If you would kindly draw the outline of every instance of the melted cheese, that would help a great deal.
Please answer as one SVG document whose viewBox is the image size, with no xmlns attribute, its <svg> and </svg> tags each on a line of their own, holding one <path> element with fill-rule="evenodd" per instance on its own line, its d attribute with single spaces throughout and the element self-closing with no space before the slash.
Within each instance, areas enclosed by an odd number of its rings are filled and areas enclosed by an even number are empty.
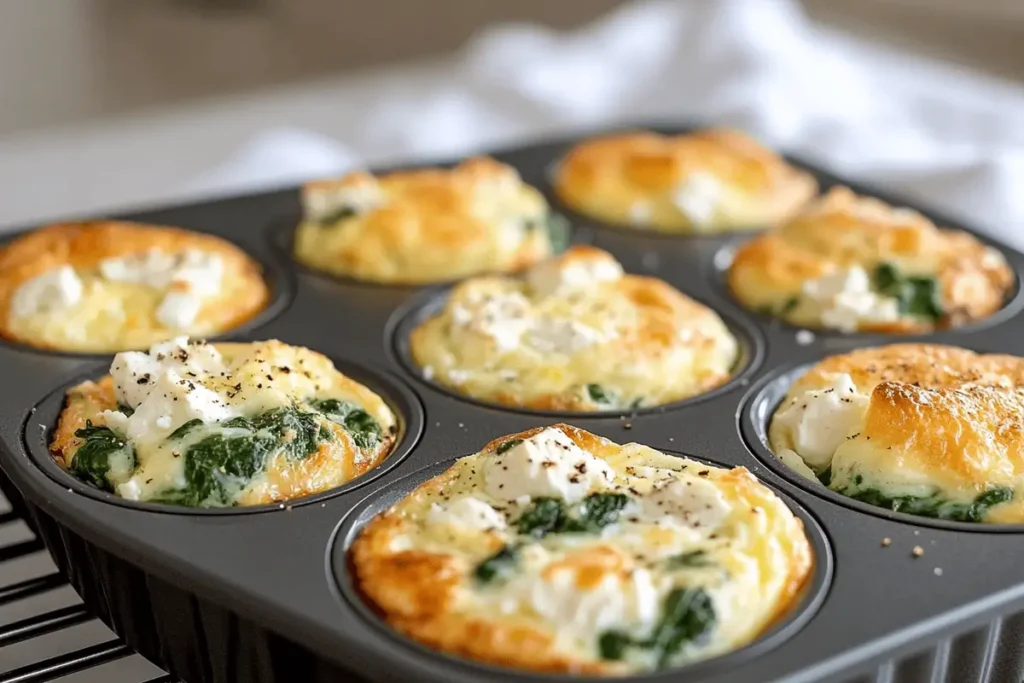
<svg viewBox="0 0 1024 683">
<path fill-rule="evenodd" d="M 807 465 L 820 472 L 830 467 L 835 450 L 852 434 L 858 431 L 863 424 L 869 401 L 869 396 L 859 393 L 849 374 L 840 373 L 835 375 L 831 385 L 821 389 L 812 389 L 792 398 L 775 414 L 773 423 L 780 438 L 785 440 L 786 447 L 797 453 Z"/>
<path fill-rule="evenodd" d="M 689 175 L 677 188 L 673 195 L 673 202 L 678 209 L 690 222 L 697 232 L 710 232 L 715 226 L 715 220 L 720 206 L 727 192 L 726 188 L 718 178 L 711 174 L 704 172 L 697 172 Z"/>
<path fill-rule="evenodd" d="M 360 585 L 385 613 L 405 615 L 402 629 L 414 637 L 479 658 L 532 668 L 550 657 L 566 658 L 576 666 L 605 662 L 616 673 L 656 669 L 658 654 L 647 647 L 628 648 L 620 662 L 603 661 L 598 640 L 611 630 L 643 642 L 662 619 L 665 600 L 675 590 L 701 588 L 715 611 L 716 623 L 701 639 L 682 648 L 673 665 L 714 655 L 747 643 L 789 606 L 810 567 L 809 547 L 799 522 L 779 499 L 742 469 L 729 471 L 666 455 L 636 444 L 620 446 L 562 424 L 496 440 L 481 453 L 458 460 L 447 472 L 430 481 L 365 528 L 353 549 Z M 589 494 L 625 497 L 626 505 L 601 528 L 585 531 L 536 533 L 521 522 L 540 498 L 570 506 L 586 506 Z M 508 635 L 500 629 L 513 625 L 540 633 L 529 650 L 495 651 Z M 502 548 L 514 548 L 513 557 L 482 581 L 477 568 Z M 405 576 L 405 553 L 413 553 L 420 573 L 431 566 L 448 568 L 434 581 L 429 573 Z M 439 633 L 457 634 L 466 622 L 474 625 L 466 635 L 474 642 L 443 640 Z M 459 536 L 446 531 L 452 523 L 451 506 L 462 507 Z M 502 515 L 505 525 L 495 524 L 491 513 Z"/>
</svg>

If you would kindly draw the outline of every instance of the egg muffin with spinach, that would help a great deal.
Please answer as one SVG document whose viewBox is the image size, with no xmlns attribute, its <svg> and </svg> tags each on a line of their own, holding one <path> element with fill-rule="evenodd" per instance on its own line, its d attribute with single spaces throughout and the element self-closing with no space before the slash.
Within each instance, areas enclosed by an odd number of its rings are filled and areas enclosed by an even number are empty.
<svg viewBox="0 0 1024 683">
<path fill-rule="evenodd" d="M 1013 285 L 1014 276 L 1003 255 L 964 231 L 939 228 L 917 211 L 892 207 L 876 199 L 858 196 L 846 188 L 836 188 L 784 224 L 750 241 L 737 251 L 727 274 L 732 293 L 747 307 L 803 327 L 831 329 L 847 332 L 917 333 L 956 326 L 987 317 L 1002 307 Z"/>
<path fill-rule="evenodd" d="M 366 525 L 353 544 L 351 554 L 359 587 L 390 626 L 411 638 L 440 651 L 498 665 L 534 671 L 613 675 L 626 675 L 680 666 L 734 650 L 751 642 L 795 607 L 813 570 L 814 557 L 802 523 L 780 498 L 743 468 L 725 469 L 662 453 L 636 443 L 622 445 L 560 423 L 497 439 L 475 454 L 458 460 Z"/>
<path fill-rule="evenodd" d="M 391 451 L 397 435 L 396 417 L 378 394 L 338 372 L 327 357 L 309 350 L 277 341 L 211 344 L 180 338 L 153 346 L 149 352 L 123 352 L 115 356 L 108 376 L 70 388 L 50 448 L 58 465 L 87 483 L 128 500 L 196 507 L 244 506 L 286 501 L 336 487 L 376 467 Z"/>
<path fill-rule="evenodd" d="M 705 392 L 727 381 L 739 356 L 739 343 L 715 311 L 688 297 L 660 279 L 627 274 L 611 254 L 593 247 L 576 245 L 563 254 L 536 265 L 521 276 L 480 276 L 455 286 L 442 310 L 416 327 L 410 335 L 410 352 L 424 376 L 461 394 L 496 403 L 544 410 L 621 411 L 665 404 Z"/>
<path fill-rule="evenodd" d="M 770 445 L 782 462 L 803 476 L 845 496 L 886 509 L 926 517 L 962 522 L 1023 523 L 1024 515 L 1024 359 L 1009 355 L 981 354 L 955 347 L 923 344 L 902 344 L 860 350 L 823 359 L 794 383 L 773 416 L 769 431 Z"/>
<path fill-rule="evenodd" d="M 568 222 L 552 211 L 540 191 L 524 183 L 514 168 L 485 157 L 466 160 L 454 168 L 427 168 L 376 175 L 359 170 L 338 179 L 308 183 L 302 190 L 303 219 L 295 234 L 294 253 L 298 261 L 312 268 L 341 276 L 387 284 L 417 284 L 450 281 L 485 272 L 513 272 L 527 267 L 564 248 L 569 238 Z"/>
</svg>

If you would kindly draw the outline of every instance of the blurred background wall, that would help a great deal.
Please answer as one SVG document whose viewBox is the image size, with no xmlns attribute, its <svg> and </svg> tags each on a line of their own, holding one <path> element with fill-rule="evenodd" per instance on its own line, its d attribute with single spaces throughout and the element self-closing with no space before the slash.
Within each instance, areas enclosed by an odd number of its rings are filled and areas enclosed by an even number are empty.
<svg viewBox="0 0 1024 683">
<path fill-rule="evenodd" d="M 442 59 L 483 26 L 508 21 L 532 21 L 558 28 L 580 25 L 623 3 L 612 0 L 517 0 L 513 2 L 463 0 L 4 0 L 0 5 L 0 137 L 23 130 L 70 124 L 204 98 L 235 95 L 270 86 L 321 78 L 382 65 Z M 810 17 L 815 21 L 1024 83 L 1024 0 L 802 0 Z"/>
</svg>

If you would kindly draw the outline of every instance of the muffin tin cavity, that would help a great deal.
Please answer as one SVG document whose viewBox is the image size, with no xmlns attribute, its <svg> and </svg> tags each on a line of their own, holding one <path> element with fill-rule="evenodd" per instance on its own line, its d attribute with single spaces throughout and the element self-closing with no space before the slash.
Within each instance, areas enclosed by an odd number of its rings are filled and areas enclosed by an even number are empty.
<svg viewBox="0 0 1024 683">
<path fill-rule="evenodd" d="M 384 623 L 360 592 L 351 567 L 349 550 L 361 531 L 372 519 L 409 494 L 422 483 L 448 469 L 455 459 L 449 459 L 416 471 L 388 484 L 379 486 L 353 507 L 338 528 L 330 553 L 330 565 L 337 588 L 346 604 L 374 629 L 375 637 L 384 641 L 384 646 L 394 650 L 396 657 L 421 670 L 431 672 L 431 681 L 460 680 L 472 676 L 471 680 L 529 681 L 534 675 L 459 658 L 435 651 L 407 638 Z M 665 669 L 654 673 L 630 675 L 627 680 L 662 682 L 685 680 L 716 680 L 734 667 L 757 658 L 793 637 L 812 619 L 825 600 L 833 576 L 833 557 L 830 543 L 818 521 L 793 499 L 773 486 L 765 484 L 786 503 L 803 525 L 812 549 L 814 568 L 795 605 L 754 641 L 738 650 L 681 667 Z M 703 459 L 691 458 L 713 466 L 729 468 L 730 466 Z M 682 455 L 671 451 L 662 451 L 671 455 Z M 592 680 L 608 680 L 593 676 Z"/>
<path fill-rule="evenodd" d="M 195 515 L 230 515 L 255 513 L 288 508 L 322 501 L 342 494 L 365 485 L 399 465 L 415 446 L 423 430 L 423 409 L 417 396 L 396 377 L 389 373 L 356 365 L 347 361 L 332 359 L 338 371 L 366 386 L 382 398 L 396 416 L 397 431 L 395 445 L 381 464 L 360 476 L 332 489 L 278 503 L 224 508 L 198 508 L 128 500 L 90 485 L 60 467 L 48 449 L 60 414 L 65 404 L 65 395 L 68 389 L 83 381 L 97 379 L 106 374 L 107 366 L 100 366 L 53 391 L 32 410 L 24 426 L 23 437 L 29 460 L 49 477 L 70 491 L 116 505 L 155 512 Z"/>
<path fill-rule="evenodd" d="M 793 470 L 776 457 L 769 445 L 768 432 L 773 416 L 785 397 L 790 385 L 811 368 L 813 363 L 783 368 L 768 375 L 752 386 L 739 417 L 739 427 L 742 437 L 753 454 L 774 472 L 789 482 L 825 499 L 858 511 L 909 524 L 960 531 L 990 533 L 1024 533 L 1024 525 L 1015 524 L 976 523 L 936 519 L 898 512 L 856 500 L 831 490 L 818 481 L 812 481 Z"/>
<path fill-rule="evenodd" d="M 424 321 L 439 313 L 445 306 L 451 288 L 446 286 L 429 289 L 411 298 L 392 316 L 385 333 L 387 349 L 402 368 L 416 380 L 445 395 L 476 405 L 509 412 L 570 419 L 585 417 L 613 417 L 662 413 L 679 409 L 720 396 L 749 381 L 759 368 L 765 354 L 765 343 L 758 329 L 748 321 L 724 311 L 713 309 L 721 318 L 736 341 L 738 352 L 728 380 L 710 390 L 681 400 L 655 406 L 646 406 L 630 410 L 616 410 L 585 412 L 542 410 L 506 405 L 479 399 L 458 392 L 426 377 L 412 356 L 409 339 L 412 331 Z"/>
</svg>

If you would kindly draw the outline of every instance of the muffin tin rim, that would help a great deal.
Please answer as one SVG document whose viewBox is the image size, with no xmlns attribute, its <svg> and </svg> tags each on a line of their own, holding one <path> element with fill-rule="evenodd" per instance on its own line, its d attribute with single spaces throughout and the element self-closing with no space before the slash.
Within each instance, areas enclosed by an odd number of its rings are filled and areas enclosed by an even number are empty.
<svg viewBox="0 0 1024 683">
<path fill-rule="evenodd" d="M 827 599 L 833 582 L 836 563 L 832 543 L 825 526 L 814 513 L 781 487 L 754 475 L 755 479 L 779 497 L 794 516 L 801 521 L 813 558 L 811 572 L 794 603 L 752 640 L 738 648 L 695 662 L 665 669 L 611 677 L 568 673 L 544 673 L 486 663 L 435 649 L 404 635 L 386 623 L 360 593 L 350 559 L 350 550 L 355 540 L 370 521 L 410 494 L 417 486 L 447 470 L 460 456 L 454 456 L 423 466 L 389 482 L 382 482 L 351 505 L 339 520 L 330 540 L 327 563 L 330 581 L 334 595 L 380 638 L 416 659 L 415 665 L 443 664 L 447 670 L 477 676 L 481 680 L 494 680 L 495 676 L 518 680 L 563 681 L 575 676 L 583 680 L 649 683 L 696 680 L 748 664 L 791 639 L 813 622 Z M 731 465 L 669 449 L 658 449 L 664 454 L 681 457 L 726 470 L 736 469 L 737 465 Z M 380 494 L 397 491 L 403 494 L 392 503 Z"/>
<path fill-rule="evenodd" d="M 319 503 L 352 492 L 377 480 L 403 463 L 419 444 L 426 426 L 425 411 L 421 398 L 396 374 L 370 363 L 357 366 L 355 362 L 341 357 L 328 356 L 338 372 L 364 385 L 381 398 L 396 417 L 397 430 L 393 447 L 380 463 L 366 472 L 330 489 L 279 502 L 245 506 L 203 508 L 128 500 L 109 492 L 93 487 L 58 465 L 48 449 L 58 419 L 65 403 L 66 392 L 76 384 L 109 374 L 108 366 L 95 365 L 59 385 L 34 402 L 21 426 L 21 446 L 24 453 L 10 455 L 24 458 L 32 470 L 40 472 L 60 487 L 100 502 L 142 512 L 185 516 L 208 517 L 240 516 L 266 513 Z M 36 417 L 40 409 L 48 410 L 56 403 L 57 410 L 53 424 L 43 426 Z"/>
<path fill-rule="evenodd" d="M 774 453 L 767 444 L 768 429 L 781 401 L 770 402 L 767 393 L 774 387 L 786 381 L 783 397 L 791 384 L 818 363 L 840 352 L 819 354 L 817 360 L 790 362 L 774 368 L 753 383 L 741 401 L 737 416 L 737 430 L 745 447 L 757 460 L 787 482 L 825 501 L 843 506 L 857 513 L 864 513 L 902 524 L 975 534 L 1018 534 L 1024 532 L 1024 522 L 1010 524 L 983 522 L 975 523 L 937 519 L 895 511 L 861 502 L 838 493 L 817 482 L 813 482 L 801 476 L 783 463 Z M 756 419 L 755 411 L 763 408 L 765 420 Z"/>
<path fill-rule="evenodd" d="M 677 411 L 711 400 L 750 383 L 760 370 L 767 355 L 767 341 L 754 323 L 730 312 L 723 312 L 700 298 L 673 287 L 679 292 L 717 314 L 737 343 L 738 353 L 727 379 L 720 384 L 702 392 L 664 404 L 636 408 L 604 411 L 567 411 L 532 409 L 527 407 L 501 404 L 463 394 L 423 376 L 411 355 L 409 340 L 412 331 L 442 306 L 455 285 L 445 284 L 427 288 L 411 296 L 394 309 L 384 328 L 385 351 L 390 362 L 403 371 L 406 376 L 426 387 L 453 399 L 482 408 L 522 415 L 570 420 L 577 419 L 640 417 Z"/>
</svg>

